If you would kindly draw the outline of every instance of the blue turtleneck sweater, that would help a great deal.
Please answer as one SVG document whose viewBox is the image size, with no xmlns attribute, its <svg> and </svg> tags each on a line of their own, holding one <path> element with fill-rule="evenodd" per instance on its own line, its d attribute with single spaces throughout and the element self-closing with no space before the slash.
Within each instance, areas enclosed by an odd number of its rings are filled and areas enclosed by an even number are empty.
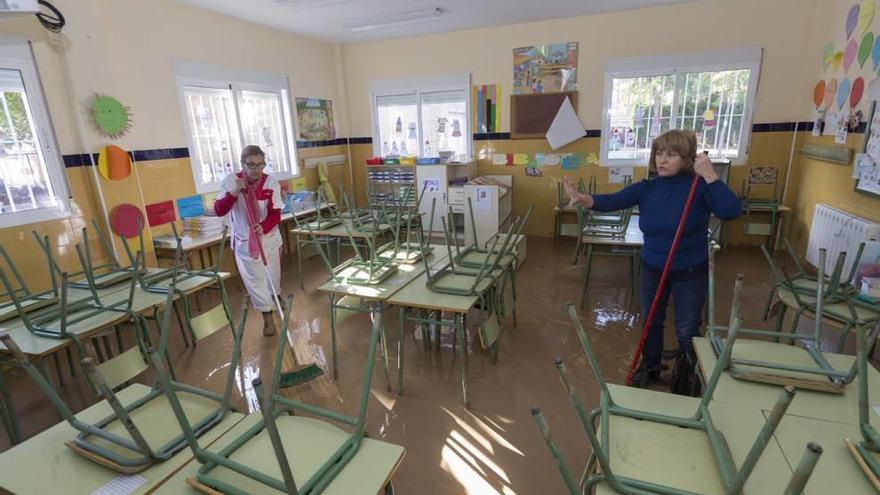
<svg viewBox="0 0 880 495">
<path fill-rule="evenodd" d="M 601 212 L 615 211 L 639 205 L 639 225 L 644 237 L 644 245 L 641 252 L 642 260 L 648 265 L 659 270 L 663 268 L 676 231 L 693 178 L 693 174 L 680 174 L 670 177 L 660 177 L 635 183 L 614 194 L 592 196 L 594 200 L 593 210 Z M 741 203 L 729 187 L 720 180 L 708 184 L 700 178 L 696 193 L 672 267 L 673 271 L 692 268 L 708 261 L 708 240 L 707 231 L 711 213 L 722 220 L 731 220 L 741 215 Z"/>
</svg>

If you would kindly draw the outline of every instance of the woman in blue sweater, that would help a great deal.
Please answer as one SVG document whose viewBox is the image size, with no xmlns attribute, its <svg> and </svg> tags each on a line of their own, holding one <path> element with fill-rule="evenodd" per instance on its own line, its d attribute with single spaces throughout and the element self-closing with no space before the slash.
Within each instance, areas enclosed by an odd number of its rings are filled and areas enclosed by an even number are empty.
<svg viewBox="0 0 880 495">
<path fill-rule="evenodd" d="M 648 171 L 656 178 L 635 183 L 614 194 L 596 195 L 581 194 L 567 177 L 562 179 L 572 204 L 602 212 L 615 211 L 639 205 L 639 226 L 644 238 L 641 256 L 640 298 L 645 318 L 649 310 L 688 195 L 694 174 L 702 176 L 662 295 L 649 330 L 641 365 L 634 378 L 634 384 L 642 386 L 659 381 L 667 301 L 672 294 L 677 338 L 680 352 L 692 353 L 692 337 L 699 335 L 708 286 L 708 229 L 710 214 L 727 221 L 741 215 L 741 204 L 733 192 L 719 178 L 709 158 L 704 154 L 697 155 L 696 137 L 693 131 L 671 130 L 653 139 Z"/>
</svg>

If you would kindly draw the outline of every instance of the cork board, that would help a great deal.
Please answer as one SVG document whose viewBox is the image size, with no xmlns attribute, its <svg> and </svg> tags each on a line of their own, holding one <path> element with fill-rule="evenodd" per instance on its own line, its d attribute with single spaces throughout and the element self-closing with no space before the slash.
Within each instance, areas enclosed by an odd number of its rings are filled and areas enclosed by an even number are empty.
<svg viewBox="0 0 880 495">
<path fill-rule="evenodd" d="M 569 97 L 576 112 L 578 108 L 576 91 L 570 92 L 529 94 L 517 94 L 511 95 L 511 139 L 526 139 L 543 138 L 550 126 L 565 98 Z"/>
</svg>

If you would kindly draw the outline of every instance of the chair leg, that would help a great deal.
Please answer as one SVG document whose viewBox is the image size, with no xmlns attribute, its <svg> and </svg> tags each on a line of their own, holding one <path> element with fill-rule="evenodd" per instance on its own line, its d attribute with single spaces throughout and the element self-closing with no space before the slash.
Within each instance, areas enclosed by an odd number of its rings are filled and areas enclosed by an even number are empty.
<svg viewBox="0 0 880 495">
<path fill-rule="evenodd" d="M 66 356 L 71 377 L 75 378 L 77 377 L 76 366 L 75 366 L 70 347 L 69 345 L 64 348 Z"/>
<path fill-rule="evenodd" d="M 181 332 L 181 335 L 186 348 L 190 348 L 190 343 L 187 334 L 186 330 L 187 326 L 185 326 L 182 318 L 180 314 L 179 307 L 177 303 L 173 303 L 173 307 L 176 319 Z M 192 340 L 194 348 L 197 343 L 194 338 Z"/>
<path fill-rule="evenodd" d="M 16 444 L 20 442 L 22 434 L 9 390 L 6 382 L 4 370 L 0 368 L 0 399 L 4 404 L 0 404 L 0 408 L 4 414 L 5 420 L 9 427 L 8 432 L 11 444 Z"/>
<path fill-rule="evenodd" d="M 52 356 L 56 371 L 57 377 L 58 377 L 59 387 L 64 387 L 65 384 L 62 372 L 62 368 L 58 357 L 58 353 L 56 351 Z"/>
<path fill-rule="evenodd" d="M 584 308 L 587 292 L 591 270 L 591 265 L 593 253 L 593 244 L 588 244 L 587 248 L 586 259 L 586 263 L 582 288 L 580 307 L 582 309 Z"/>
<path fill-rule="evenodd" d="M 838 354 L 842 353 L 846 340 L 850 331 L 856 323 L 848 322 L 844 327 L 839 338 L 836 351 Z"/>
<path fill-rule="evenodd" d="M 406 319 L 406 307 L 401 307 L 399 314 L 399 321 L 397 349 L 398 382 L 398 396 L 403 395 L 403 377 L 404 355 L 404 335 Z"/>
<path fill-rule="evenodd" d="M 302 261 L 302 255 L 303 245 L 300 241 L 298 236 L 297 238 L 297 253 L 296 251 L 299 284 L 301 289 L 304 290 L 303 276 Z"/>
</svg>

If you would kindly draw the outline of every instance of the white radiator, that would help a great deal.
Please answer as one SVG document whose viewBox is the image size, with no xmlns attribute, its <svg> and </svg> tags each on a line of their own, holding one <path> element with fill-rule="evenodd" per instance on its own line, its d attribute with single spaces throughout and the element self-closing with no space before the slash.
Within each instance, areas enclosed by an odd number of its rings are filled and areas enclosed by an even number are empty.
<svg viewBox="0 0 880 495">
<path fill-rule="evenodd" d="M 880 240 L 880 225 L 829 206 L 825 204 L 816 204 L 813 217 L 806 256 L 806 260 L 814 266 L 818 266 L 820 248 L 825 248 L 827 252 L 825 271 L 829 274 L 841 251 L 845 251 L 847 255 L 843 273 L 844 277 L 848 274 L 861 242 L 876 241 Z"/>
</svg>

